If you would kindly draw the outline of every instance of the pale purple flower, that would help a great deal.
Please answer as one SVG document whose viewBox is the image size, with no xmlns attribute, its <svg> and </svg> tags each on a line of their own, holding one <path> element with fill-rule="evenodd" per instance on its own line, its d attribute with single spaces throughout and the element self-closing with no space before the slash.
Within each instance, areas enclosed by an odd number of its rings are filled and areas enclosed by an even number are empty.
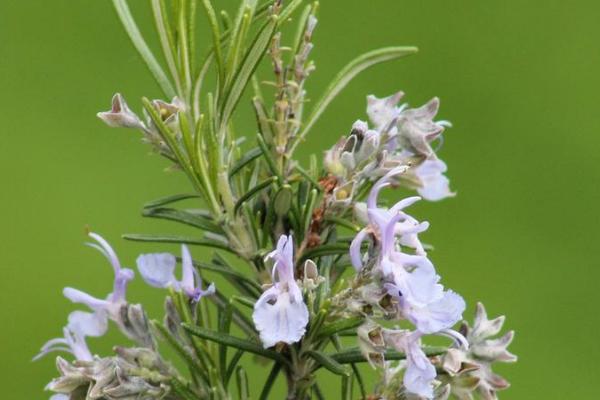
<svg viewBox="0 0 600 400">
<path fill-rule="evenodd" d="M 88 361 L 92 361 L 93 357 L 85 341 L 85 337 L 90 336 L 96 337 L 101 336 L 107 331 L 107 320 L 105 315 L 96 313 L 91 313 L 80 311 L 74 311 L 69 316 L 67 326 L 63 328 L 63 337 L 52 339 L 43 345 L 39 353 L 34 357 L 34 361 L 42 357 L 51 352 L 60 351 L 71 353 L 77 360 Z"/>
<path fill-rule="evenodd" d="M 380 191 L 391 184 L 391 180 L 396 176 L 407 171 L 407 167 L 402 166 L 393 169 L 375 183 L 367 199 L 366 212 L 369 222 L 368 227 L 359 232 L 351 244 L 350 249 L 350 255 L 353 266 L 359 271 L 362 267 L 362 256 L 360 249 L 362 242 L 367 239 L 369 233 L 375 234 L 380 244 L 380 260 L 379 265 L 384 275 L 392 274 L 392 265 L 396 262 L 400 262 L 399 257 L 410 260 L 412 264 L 428 264 L 424 256 L 425 251 L 418 238 L 418 234 L 426 230 L 430 224 L 426 222 L 420 223 L 402 210 L 420 200 L 420 197 L 412 197 L 401 200 L 389 209 L 378 208 L 377 201 Z M 396 242 L 409 247 L 414 248 L 419 256 L 409 256 L 396 251 Z"/>
<path fill-rule="evenodd" d="M 71 398 L 67 395 L 63 394 L 55 394 L 51 396 L 49 400 L 68 400 Z"/>
<path fill-rule="evenodd" d="M 430 201 L 436 201 L 457 195 L 449 189 L 449 180 L 444 174 L 447 170 L 447 165 L 441 160 L 436 158 L 426 160 L 414 169 L 414 173 L 420 182 L 420 186 L 417 190 L 422 197 Z"/>
<path fill-rule="evenodd" d="M 113 268 L 114 274 L 113 291 L 108 295 L 106 299 L 99 299 L 77 289 L 67 287 L 63 290 L 63 294 L 70 300 L 75 303 L 85 304 L 97 314 L 99 319 L 103 316 L 113 319 L 117 323 L 121 322 L 120 311 L 121 307 L 127 304 L 126 295 L 126 289 L 128 284 L 134 277 L 134 272 L 126 268 L 122 268 L 119 260 L 116 254 L 108 242 L 99 235 L 94 233 L 88 235 L 98 243 L 88 243 L 88 245 L 100 251 L 109 261 Z"/>
<path fill-rule="evenodd" d="M 111 110 L 104 112 L 99 112 L 97 116 L 111 127 L 120 127 L 140 129 L 144 129 L 144 125 L 135 113 L 130 110 L 122 95 L 118 93 L 113 96 Z"/>
<path fill-rule="evenodd" d="M 413 394 L 429 399 L 433 399 L 433 384 L 436 377 L 436 369 L 421 348 L 420 338 L 422 334 L 418 332 L 411 332 L 404 330 L 385 330 L 384 335 L 387 343 L 390 344 L 398 351 L 404 352 L 406 356 L 406 369 L 403 380 L 403 384 L 407 391 Z"/>
<path fill-rule="evenodd" d="M 274 260 L 272 276 L 273 286 L 265 291 L 256 302 L 254 307 L 253 318 L 256 327 L 260 334 L 260 338 L 265 348 L 271 347 L 280 342 L 291 344 L 299 341 L 305 333 L 309 317 L 308 309 L 303 300 L 302 293 L 294 277 L 294 259 L 293 255 L 294 247 L 292 236 L 282 235 L 279 239 L 276 249 L 265 258 Z"/>
<path fill-rule="evenodd" d="M 387 292 L 398 300 L 400 313 L 415 325 L 421 333 L 434 333 L 451 327 L 460 319 L 465 308 L 464 300 L 452 291 L 445 291 L 432 263 L 427 257 L 424 249 L 417 235 L 428 228 L 428 223 L 420 223 L 403 212 L 403 209 L 418 201 L 420 197 L 413 197 L 402 200 L 389 209 L 379 208 L 377 204 L 380 190 L 390 185 L 395 176 L 406 171 L 406 167 L 398 167 L 389 172 L 374 185 L 367 199 L 367 214 L 369 221 L 368 227 L 359 232 L 350 246 L 350 254 L 353 265 L 358 269 L 362 268 L 362 256 L 360 246 L 369 233 L 373 233 L 378 241 L 377 256 L 375 268 L 381 272 Z M 406 254 L 399 249 L 398 244 L 415 249 L 415 254 Z"/>
<path fill-rule="evenodd" d="M 176 257 L 169 253 L 162 253 L 142 254 L 137 259 L 137 263 L 138 269 L 145 282 L 154 287 L 163 288 L 171 287 L 175 290 L 184 292 L 191 300 L 195 302 L 199 301 L 201 297 L 215 293 L 214 283 L 210 285 L 206 290 L 202 289 L 202 280 L 193 265 L 192 258 L 189 250 L 186 245 L 182 245 L 182 277 L 180 281 L 175 277 Z"/>
</svg>

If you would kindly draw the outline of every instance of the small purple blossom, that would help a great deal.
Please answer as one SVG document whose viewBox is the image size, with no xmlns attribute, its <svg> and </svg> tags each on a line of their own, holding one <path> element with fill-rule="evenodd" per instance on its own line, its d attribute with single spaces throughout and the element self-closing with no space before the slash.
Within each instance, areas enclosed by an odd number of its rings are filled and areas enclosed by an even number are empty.
<svg viewBox="0 0 600 400">
<path fill-rule="evenodd" d="M 176 257 L 169 253 L 160 253 L 142 254 L 137 259 L 137 265 L 140 273 L 145 282 L 154 287 L 161 288 L 167 288 L 171 287 L 177 291 L 182 291 L 194 302 L 199 301 L 201 297 L 208 295 L 214 294 L 215 290 L 214 284 L 209 285 L 207 289 L 202 289 L 202 281 L 198 273 L 194 267 L 191 255 L 187 246 L 182 244 L 182 277 L 180 281 L 175 277 Z"/>
<path fill-rule="evenodd" d="M 260 338 L 265 348 L 271 347 L 280 342 L 291 344 L 299 341 L 305 333 L 309 315 L 307 306 L 304 302 L 301 290 L 294 278 L 293 236 L 282 235 L 279 239 L 276 249 L 265 257 L 274 261 L 272 276 L 273 286 L 265 291 L 254 305 L 253 319 L 256 327 L 260 334 Z"/>
<path fill-rule="evenodd" d="M 360 252 L 360 247 L 363 241 L 367 239 L 367 235 L 372 232 L 378 240 L 381 248 L 379 265 L 384 275 L 389 275 L 392 271 L 393 259 L 403 258 L 413 260 L 419 260 L 418 264 L 427 263 L 424 256 L 425 250 L 418 238 L 418 234 L 426 230 L 430 225 L 426 222 L 420 223 L 412 217 L 403 212 L 403 209 L 419 201 L 420 197 L 412 197 L 399 201 L 389 209 L 379 208 L 377 204 L 378 195 L 382 189 L 390 185 L 394 177 L 407 171 L 407 167 L 397 167 L 390 171 L 382 178 L 376 182 L 368 197 L 366 212 L 369 223 L 368 227 L 362 230 L 353 241 L 350 248 L 350 255 L 353 266 L 359 271 L 362 267 L 362 256 Z M 398 237 L 400 244 L 416 249 L 417 256 L 407 256 L 395 250 Z"/>
<path fill-rule="evenodd" d="M 128 284 L 134 277 L 134 272 L 130 269 L 126 268 L 122 268 L 119 260 L 113 249 L 106 240 L 99 235 L 94 233 L 88 235 L 98 243 L 88 243 L 89 246 L 94 248 L 101 252 L 108 260 L 113 268 L 114 273 L 113 290 L 105 299 L 99 299 L 77 289 L 67 287 L 63 290 L 63 294 L 70 300 L 75 303 L 83 304 L 87 306 L 99 315 L 105 315 L 120 324 L 120 308 L 127 304 L 126 295 L 126 289 Z"/>
</svg>

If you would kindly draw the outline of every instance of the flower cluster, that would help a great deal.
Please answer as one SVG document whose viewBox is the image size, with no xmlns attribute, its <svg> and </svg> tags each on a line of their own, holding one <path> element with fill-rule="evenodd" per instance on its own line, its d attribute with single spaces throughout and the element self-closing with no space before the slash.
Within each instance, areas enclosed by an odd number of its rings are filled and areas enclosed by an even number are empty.
<svg viewBox="0 0 600 400">
<path fill-rule="evenodd" d="M 341 182 L 338 187 L 346 196 L 333 195 L 335 200 L 348 202 L 356 187 L 361 185 L 362 181 L 376 179 L 396 168 L 404 166 L 411 166 L 404 174 L 396 174 L 397 183 L 418 191 L 419 195 L 428 200 L 435 201 L 454 196 L 449 187 L 449 180 L 444 174 L 447 169 L 446 164 L 438 158 L 432 146 L 433 141 L 440 141 L 445 128 L 451 126 L 448 121 L 433 121 L 439 109 L 439 101 L 436 97 L 421 107 L 413 109 L 404 104 L 397 106 L 404 94 L 399 92 L 388 97 L 378 98 L 372 95 L 367 97 L 367 111 L 372 127 L 366 122 L 359 120 L 355 122 L 348 137 L 341 138 L 335 146 L 326 152 L 324 162 L 327 170 Z"/>
<path fill-rule="evenodd" d="M 417 235 L 429 228 L 427 223 L 420 223 L 402 210 L 419 200 L 419 197 L 411 197 L 400 201 L 388 209 L 378 207 L 378 197 L 381 190 L 390 184 L 396 175 L 406 173 L 408 167 L 398 167 L 391 170 L 375 184 L 369 195 L 366 206 L 369 225 L 359 232 L 350 247 L 352 264 L 359 272 L 364 268 L 369 268 L 369 272 L 395 301 L 398 317 L 409 321 L 414 327 L 413 331 L 406 330 L 384 329 L 382 333 L 385 343 L 407 354 L 407 365 L 404 377 L 404 385 L 408 391 L 427 398 L 433 398 L 433 381 L 437 375 L 435 369 L 420 347 L 421 337 L 428 334 L 442 334 L 457 338 L 464 346 L 468 346 L 465 338 L 450 328 L 460 320 L 465 307 L 464 299 L 450 290 L 445 290 L 439 282 L 440 278 Z M 370 237 L 374 248 L 366 255 L 361 254 L 361 244 Z M 415 254 L 408 254 L 402 251 L 401 247 L 411 248 Z"/>
<path fill-rule="evenodd" d="M 96 249 L 108 259 L 114 271 L 113 291 L 104 299 L 99 299 L 77 289 L 66 287 L 63 291 L 64 296 L 73 302 L 87 306 L 92 312 L 75 311 L 68 316 L 68 323 L 63 330 L 64 337 L 50 340 L 42 347 L 41 352 L 34 358 L 37 359 L 52 351 L 66 351 L 72 353 L 77 360 L 91 361 L 93 357 L 85 341 L 85 337 L 99 337 L 106 333 L 109 319 L 113 320 L 125 333 L 130 334 L 130 330 L 126 326 L 123 310 L 127 308 L 126 293 L 127 284 L 134 278 L 134 272 L 126 268 L 122 268 L 119 260 L 113 249 L 104 238 L 93 232 L 88 235 L 97 242 L 87 244 Z"/>
<path fill-rule="evenodd" d="M 467 305 L 461 296 L 443 286 L 420 235 L 430 227 L 404 211 L 422 198 L 432 202 L 453 196 L 446 173 L 446 164 L 436 155 L 449 122 L 435 120 L 440 103 L 437 97 L 417 109 L 400 103 L 403 92 L 382 98 L 367 96 L 367 121 L 356 120 L 349 134 L 324 153 L 322 163 L 313 154 L 307 167 L 294 157 L 296 150 L 338 93 L 360 72 L 379 63 L 414 54 L 414 47 L 387 47 L 356 57 L 335 78 L 320 97 L 309 103 L 305 84 L 316 68 L 311 58 L 317 24 L 318 1 L 301 7 L 303 0 L 242 1 L 233 19 L 212 0 L 200 1 L 213 37 L 206 54 L 199 56 L 195 42 L 196 1 L 150 1 L 161 46 L 147 46 L 125 0 L 114 1 L 117 13 L 168 101 L 143 99 L 143 114 L 133 112 L 120 93 L 113 96 L 111 109 L 97 116 L 110 127 L 138 130 L 153 150 L 171 164 L 170 170 L 184 174 L 192 188 L 150 202 L 143 206 L 142 216 L 183 224 L 190 233 L 130 234 L 123 237 L 130 241 L 181 246 L 180 256 L 162 252 L 144 253 L 137 258 L 137 271 L 147 285 L 164 290 L 163 318 L 149 317 L 141 305 L 129 303 L 125 294 L 135 272 L 122 266 L 113 248 L 101 236 L 90 232 L 93 247 L 106 256 L 114 272 L 113 289 L 107 297 L 96 297 L 74 288 L 64 288 L 66 298 L 89 309 L 71 312 L 61 338 L 49 340 L 35 359 L 54 351 L 69 352 L 73 360 L 57 359 L 59 375 L 46 387 L 54 393 L 53 400 L 114 399 L 203 399 L 222 400 L 258 398 L 268 400 L 279 374 L 284 375 L 288 400 L 325 399 L 322 369 L 339 377 L 342 400 L 357 398 L 355 388 L 360 389 L 360 398 L 384 400 L 495 398 L 509 383 L 492 371 L 495 363 L 517 360 L 507 349 L 513 337 L 512 331 L 496 339 L 505 319 L 488 320 L 482 305 L 478 306 L 475 323 L 454 330 Z M 87 345 L 86 338 L 103 336 L 113 323 L 133 346 L 115 346 L 113 356 L 94 355 Z M 245 353 L 273 364 L 262 385 L 251 385 L 245 368 L 250 358 Z M 387 208 L 379 197 L 384 188 L 400 186 L 417 192 L 420 197 L 408 197 Z M 236 129 L 238 111 L 250 91 L 257 126 Z M 367 363 L 381 372 L 380 382 L 366 381 L 360 363 Z M 427 346 L 432 334 L 452 340 L 444 347 Z M 188 246 L 201 246 L 208 250 L 201 260 L 194 260 Z M 261 62 L 272 66 L 272 80 L 263 80 Z M 202 284 L 207 277 L 219 279 L 219 286 Z M 161 48 L 163 57 L 155 57 L 151 48 Z M 251 129 L 257 136 L 237 136 Z M 286 37 L 289 31 L 297 32 L 291 41 Z M 178 358 L 172 365 L 165 354 Z"/>
</svg>

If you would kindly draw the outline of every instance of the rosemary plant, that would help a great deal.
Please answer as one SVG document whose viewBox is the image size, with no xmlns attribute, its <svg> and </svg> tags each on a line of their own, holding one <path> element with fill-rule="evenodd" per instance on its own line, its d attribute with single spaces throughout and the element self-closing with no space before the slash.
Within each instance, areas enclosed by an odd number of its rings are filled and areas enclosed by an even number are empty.
<svg viewBox="0 0 600 400">
<path fill-rule="evenodd" d="M 143 216 L 169 220 L 198 229 L 192 236 L 131 234 L 123 236 L 131 241 L 181 244 L 181 257 L 167 253 L 142 254 L 137 259 L 138 272 L 149 285 L 166 290 L 165 313 L 161 321 L 148 316 L 141 305 L 128 302 L 125 291 L 135 272 L 122 267 L 114 249 L 97 233 L 89 233 L 93 246 L 109 260 L 114 272 L 114 290 L 105 298 L 96 298 L 74 288 L 66 288 L 63 295 L 90 310 L 71 312 L 61 338 L 47 342 L 38 357 L 53 351 L 69 352 L 74 360 L 56 359 L 60 375 L 48 384 L 54 399 L 268 399 L 277 376 L 284 376 L 289 400 L 325 398 L 316 373 L 320 368 L 339 378 L 341 399 L 496 398 L 497 391 L 508 387 L 508 382 L 492 372 L 492 363 L 517 360 L 507 349 L 513 337 L 512 331 L 497 339 L 504 317 L 488 320 L 483 304 L 478 305 L 474 324 L 452 330 L 461 321 L 465 303 L 461 296 L 443 287 L 418 235 L 429 227 L 403 210 L 422 198 L 433 201 L 452 196 L 444 162 L 439 159 L 432 145 L 451 124 L 434 120 L 440 102 L 435 98 L 418 109 L 400 105 L 402 92 L 383 98 L 367 96 L 368 122 L 357 120 L 346 135 L 326 152 L 321 164 L 315 154 L 304 167 L 295 158 L 295 153 L 331 102 L 355 76 L 372 66 L 416 53 L 415 47 L 389 47 L 368 52 L 347 63 L 317 100 L 308 104 L 305 83 L 315 69 L 311 54 L 319 4 L 298 0 L 242 0 L 235 16 L 217 9 L 211 0 L 150 0 L 165 67 L 156 59 L 137 27 L 126 0 L 112 0 L 123 26 L 168 100 L 142 99 L 144 118 L 136 116 L 119 93 L 113 97 L 111 110 L 97 114 L 108 126 L 139 130 L 147 144 L 188 178 L 190 187 L 177 194 L 147 203 L 143 209 Z M 93 355 L 84 338 L 104 335 L 111 321 L 135 345 L 115 347 L 113 355 Z M 249 354 L 263 358 L 264 381 L 251 387 L 240 361 Z M 417 191 L 420 197 L 410 197 L 386 208 L 378 198 L 381 190 L 400 186 Z M 237 135 L 233 120 L 240 105 L 252 106 L 257 124 L 243 127 L 244 135 Z M 381 380 L 372 383 L 361 375 L 363 362 L 380 371 Z M 209 259 L 194 260 L 188 245 L 212 248 Z M 423 345 L 423 338 L 432 334 L 448 338 L 445 347 Z M 222 288 L 204 284 L 203 277 L 216 273 L 229 283 Z M 203 16 L 208 22 L 210 37 L 199 37 L 196 21 Z M 270 63 L 272 76 L 258 78 L 257 67 Z M 162 348 L 170 348 L 179 361 L 166 360 Z M 192 202 L 196 205 L 192 210 L 180 206 Z"/>
</svg>

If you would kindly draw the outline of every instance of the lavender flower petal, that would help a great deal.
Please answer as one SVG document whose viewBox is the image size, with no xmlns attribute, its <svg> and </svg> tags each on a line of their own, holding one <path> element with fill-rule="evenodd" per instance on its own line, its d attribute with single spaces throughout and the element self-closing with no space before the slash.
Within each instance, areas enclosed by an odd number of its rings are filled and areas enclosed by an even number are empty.
<svg viewBox="0 0 600 400">
<path fill-rule="evenodd" d="M 143 254 L 139 256 L 136 261 L 138 269 L 144 281 L 151 286 L 159 288 L 166 288 L 170 286 L 177 286 L 177 281 L 174 274 L 176 263 L 175 257 L 169 253 L 156 253 L 152 254 Z"/>
</svg>

